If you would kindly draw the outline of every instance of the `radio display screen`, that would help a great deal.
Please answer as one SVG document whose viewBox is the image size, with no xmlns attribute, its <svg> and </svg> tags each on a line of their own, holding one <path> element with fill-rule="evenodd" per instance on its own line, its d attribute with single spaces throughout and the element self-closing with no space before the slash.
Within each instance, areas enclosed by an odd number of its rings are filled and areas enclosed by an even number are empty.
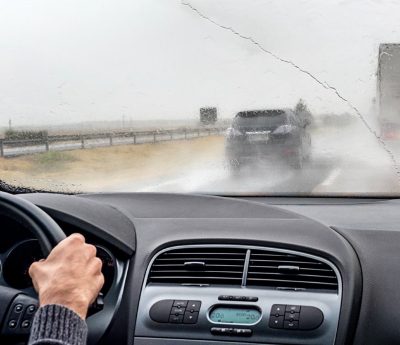
<svg viewBox="0 0 400 345">
<path fill-rule="evenodd" d="M 217 306 L 210 311 L 209 317 L 212 322 L 217 323 L 240 324 L 254 324 L 259 321 L 261 317 L 261 313 L 258 309 L 254 308 L 227 307 L 225 306 Z"/>
</svg>

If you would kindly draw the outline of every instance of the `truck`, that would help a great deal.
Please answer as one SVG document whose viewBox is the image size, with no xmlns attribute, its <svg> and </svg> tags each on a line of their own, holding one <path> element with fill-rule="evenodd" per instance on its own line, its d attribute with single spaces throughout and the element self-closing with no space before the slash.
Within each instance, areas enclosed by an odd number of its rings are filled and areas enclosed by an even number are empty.
<svg viewBox="0 0 400 345">
<path fill-rule="evenodd" d="M 378 112 L 378 119 L 381 138 L 385 140 L 400 140 L 400 43 L 382 43 L 379 47 L 379 52 L 377 78 L 377 90 Z"/>
</svg>

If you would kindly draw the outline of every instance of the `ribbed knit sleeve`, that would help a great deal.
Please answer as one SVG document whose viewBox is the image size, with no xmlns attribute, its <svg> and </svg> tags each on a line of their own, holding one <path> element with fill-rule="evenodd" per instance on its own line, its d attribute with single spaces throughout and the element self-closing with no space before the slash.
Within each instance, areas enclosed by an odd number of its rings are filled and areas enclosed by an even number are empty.
<svg viewBox="0 0 400 345">
<path fill-rule="evenodd" d="M 78 316 L 75 312 L 65 307 L 58 305 L 46 305 L 39 308 L 33 320 L 30 338 L 28 345 L 86 345 L 87 335 L 87 326 L 84 320 Z"/>
</svg>

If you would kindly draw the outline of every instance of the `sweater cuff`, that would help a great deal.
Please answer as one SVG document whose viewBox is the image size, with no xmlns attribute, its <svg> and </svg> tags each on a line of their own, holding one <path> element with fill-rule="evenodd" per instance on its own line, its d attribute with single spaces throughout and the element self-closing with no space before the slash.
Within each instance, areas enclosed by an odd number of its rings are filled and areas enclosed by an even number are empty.
<svg viewBox="0 0 400 345">
<path fill-rule="evenodd" d="M 84 320 L 73 311 L 63 306 L 59 305 L 51 304 L 39 308 L 33 320 L 30 338 L 28 345 L 43 344 L 41 343 L 52 344 L 79 345 L 85 345 L 87 336 L 87 326 Z"/>
</svg>

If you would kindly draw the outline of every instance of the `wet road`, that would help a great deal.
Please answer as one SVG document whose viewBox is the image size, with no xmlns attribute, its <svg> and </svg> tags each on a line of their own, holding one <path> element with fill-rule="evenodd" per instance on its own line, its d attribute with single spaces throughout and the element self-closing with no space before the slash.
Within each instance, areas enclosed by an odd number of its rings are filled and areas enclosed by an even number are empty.
<svg viewBox="0 0 400 345">
<path fill-rule="evenodd" d="M 175 174 L 141 184 L 131 184 L 113 188 L 120 191 L 165 192 L 193 192 L 219 194 L 272 195 L 333 195 L 363 195 L 367 193 L 371 195 L 396 194 L 400 193 L 399 177 L 396 173 L 395 164 L 373 135 L 360 125 L 350 127 L 317 129 L 312 131 L 312 156 L 309 162 L 305 163 L 302 169 L 297 170 L 276 162 L 261 162 L 254 166 L 245 167 L 238 173 L 232 173 L 227 166 L 223 152 L 223 148 L 219 148 L 214 155 L 200 161 L 194 159 Z M 387 146 L 397 161 L 400 161 L 400 142 L 388 142 Z"/>
</svg>

